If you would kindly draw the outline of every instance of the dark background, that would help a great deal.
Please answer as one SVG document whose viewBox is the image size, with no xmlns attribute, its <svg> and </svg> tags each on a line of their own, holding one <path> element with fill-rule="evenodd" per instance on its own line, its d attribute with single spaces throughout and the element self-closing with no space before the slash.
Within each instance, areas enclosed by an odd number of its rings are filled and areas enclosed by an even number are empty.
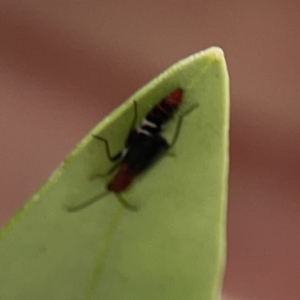
<svg viewBox="0 0 300 300">
<path fill-rule="evenodd" d="M 300 86 L 299 82 L 300 68 L 300 9 L 298 1 L 239 1 L 235 0 L 221 1 L 107 1 L 49 1 L 24 0 L 20 1 L 1 1 L 0 38 L 0 135 L 1 139 L 0 158 L 0 225 L 4 224 L 29 196 L 41 185 L 81 138 L 103 117 L 140 87 L 178 60 L 213 45 L 222 47 L 226 55 L 231 81 L 231 149 L 228 228 L 228 261 L 223 292 L 224 299 L 275 300 L 298 300 L 300 292 L 299 218 L 300 206 L 299 166 L 300 130 L 299 106 Z"/>
</svg>

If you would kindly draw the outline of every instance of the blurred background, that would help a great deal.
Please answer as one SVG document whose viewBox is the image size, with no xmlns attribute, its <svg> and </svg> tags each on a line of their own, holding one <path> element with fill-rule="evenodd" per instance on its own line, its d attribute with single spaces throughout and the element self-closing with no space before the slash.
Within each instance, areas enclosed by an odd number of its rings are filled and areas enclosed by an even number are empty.
<svg viewBox="0 0 300 300">
<path fill-rule="evenodd" d="M 300 248 L 300 202 L 299 168 L 300 132 L 299 104 L 300 90 L 300 22 L 298 1 L 245 1 L 229 0 L 225 1 L 167 0 L 97 1 L 93 0 L 77 1 L 24 0 L 20 2 L 3 0 L 0 4 L 1 15 L 0 24 L 0 135 L 1 139 L 0 158 L 0 225 L 2 226 L 27 199 L 47 178 L 81 138 L 97 123 L 114 108 L 139 88 L 178 60 L 213 45 L 222 47 L 226 56 L 231 82 L 231 152 L 229 190 L 228 235 L 228 259 L 223 290 L 223 300 L 300 299 Z"/>
</svg>

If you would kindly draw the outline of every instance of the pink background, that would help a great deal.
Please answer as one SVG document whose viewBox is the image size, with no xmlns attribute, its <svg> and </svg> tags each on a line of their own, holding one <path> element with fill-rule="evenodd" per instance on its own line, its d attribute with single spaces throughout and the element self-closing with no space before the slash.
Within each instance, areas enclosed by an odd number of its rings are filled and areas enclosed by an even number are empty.
<svg viewBox="0 0 300 300">
<path fill-rule="evenodd" d="M 29 196 L 41 185 L 81 138 L 103 117 L 140 87 L 178 60 L 213 45 L 222 47 L 226 55 L 231 81 L 231 160 L 228 225 L 228 261 L 223 292 L 225 299 L 249 299 L 300 300 L 300 242 L 299 227 L 300 223 L 299 182 L 300 119 L 299 115 L 300 77 L 300 9 L 298 1 L 233 1 L 170 1 L 91 1 L 36 1 L 24 0 L 20 1 L 1 1 L 0 38 L 0 134 L 1 138 L 0 159 L 1 168 L 0 177 L 0 225 L 4 224 Z"/>
</svg>

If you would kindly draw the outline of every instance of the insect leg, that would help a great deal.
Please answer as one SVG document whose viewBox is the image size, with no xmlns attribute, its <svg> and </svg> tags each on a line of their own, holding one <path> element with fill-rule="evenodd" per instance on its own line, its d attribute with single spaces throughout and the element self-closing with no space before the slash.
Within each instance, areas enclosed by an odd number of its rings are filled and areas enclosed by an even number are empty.
<svg viewBox="0 0 300 300">
<path fill-rule="evenodd" d="M 106 177 L 115 171 L 120 165 L 122 161 L 120 161 L 116 163 L 104 174 L 98 174 L 100 173 L 91 176 L 90 179 L 91 180 L 93 180 L 99 177 L 102 178 Z"/>
<path fill-rule="evenodd" d="M 107 156 L 108 157 L 110 161 L 114 162 L 120 158 L 122 154 L 122 151 L 121 151 L 115 155 L 113 156 L 111 153 L 108 141 L 105 139 L 99 136 L 95 135 L 93 135 L 93 137 L 103 142 L 104 142 L 106 152 Z"/>
<path fill-rule="evenodd" d="M 133 131 L 136 125 L 138 115 L 137 110 L 137 103 L 134 99 L 133 105 L 134 103 L 134 116 L 133 121 L 131 127 L 131 131 Z"/>
<path fill-rule="evenodd" d="M 172 140 L 170 144 L 170 148 L 174 146 L 176 143 L 178 139 L 178 135 L 179 136 L 182 124 L 184 118 L 196 108 L 199 106 L 196 104 L 189 109 L 180 116 L 178 121 L 177 124 L 174 135 L 173 136 Z"/>
<path fill-rule="evenodd" d="M 105 138 L 95 135 L 93 135 L 93 137 L 103 142 L 104 142 L 106 154 L 110 161 L 114 162 L 121 158 L 122 154 L 122 151 L 121 151 L 114 155 L 111 154 L 111 152 L 108 140 L 105 139 Z M 137 105 L 136 101 L 133 102 L 134 106 L 134 116 L 130 131 L 134 131 L 133 130 L 136 124 L 137 118 Z M 108 172 L 109 173 L 111 173 L 114 169 L 113 170 Z"/>
<path fill-rule="evenodd" d="M 178 121 L 177 124 L 174 135 L 173 136 L 172 140 L 170 144 L 170 148 L 172 148 L 176 143 L 178 139 L 180 132 L 182 124 L 183 118 L 183 116 L 180 116 Z"/>
</svg>

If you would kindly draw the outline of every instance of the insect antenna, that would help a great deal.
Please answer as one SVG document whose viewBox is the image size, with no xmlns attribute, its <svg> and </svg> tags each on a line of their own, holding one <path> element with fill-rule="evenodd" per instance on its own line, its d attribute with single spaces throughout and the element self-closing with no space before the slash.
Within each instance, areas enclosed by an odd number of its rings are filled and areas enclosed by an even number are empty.
<svg viewBox="0 0 300 300">
<path fill-rule="evenodd" d="M 97 201 L 101 199 L 110 193 L 109 191 L 105 191 L 99 194 L 98 194 L 91 198 L 87 201 L 83 203 L 81 203 L 77 205 L 72 206 L 68 206 L 66 207 L 67 211 L 72 212 L 76 212 L 89 206 Z"/>
<path fill-rule="evenodd" d="M 105 191 L 99 194 L 98 194 L 91 198 L 87 201 L 83 203 L 81 203 L 77 205 L 71 206 L 67 206 L 66 208 L 68 212 L 76 212 L 81 210 L 91 205 L 97 201 L 101 199 L 111 193 L 110 191 Z M 122 205 L 126 208 L 132 211 L 136 211 L 139 209 L 138 207 L 127 202 L 120 194 L 114 193 L 117 198 Z"/>
<path fill-rule="evenodd" d="M 129 203 L 119 194 L 115 193 L 116 196 L 121 204 L 126 208 L 133 211 L 137 211 L 139 208 L 136 206 Z"/>
</svg>

